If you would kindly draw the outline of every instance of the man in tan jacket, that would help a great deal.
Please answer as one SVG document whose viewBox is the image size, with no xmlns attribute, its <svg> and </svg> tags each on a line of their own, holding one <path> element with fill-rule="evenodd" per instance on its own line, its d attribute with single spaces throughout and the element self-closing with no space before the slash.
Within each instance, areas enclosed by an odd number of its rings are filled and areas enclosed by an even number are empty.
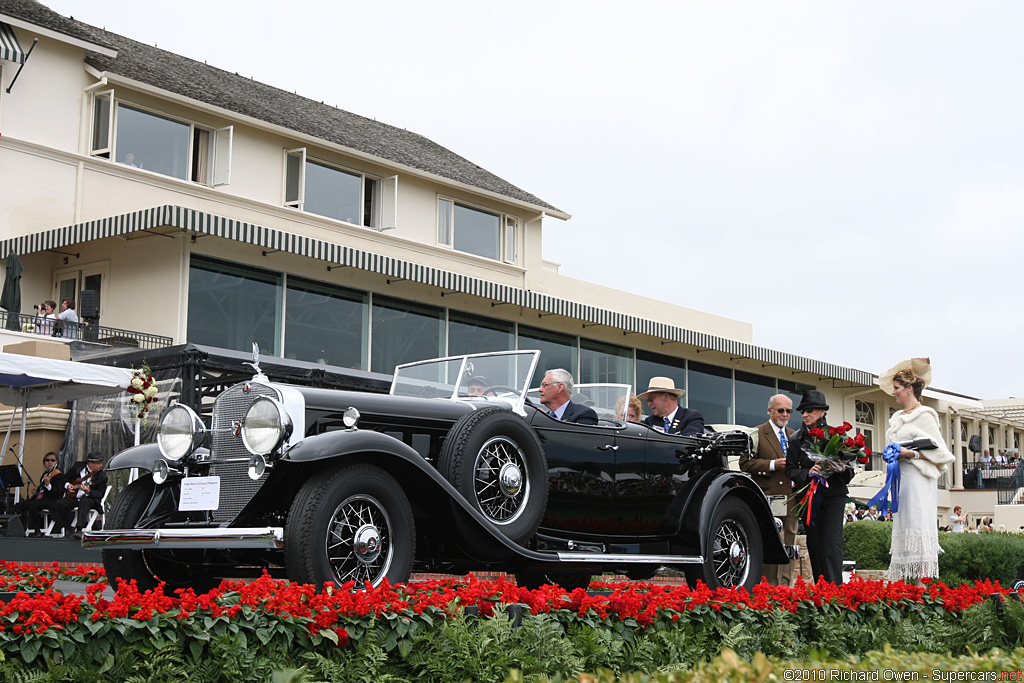
<svg viewBox="0 0 1024 683">
<path fill-rule="evenodd" d="M 792 481 L 785 473 L 788 440 L 794 432 L 787 424 L 792 414 L 793 405 L 791 399 L 778 393 L 770 398 L 768 406 L 769 421 L 759 426 L 757 433 L 758 438 L 756 451 L 749 456 L 743 456 L 739 464 L 741 469 L 752 476 L 766 496 L 793 496 Z M 764 572 L 766 578 L 771 585 L 791 586 L 793 582 L 793 562 L 778 565 L 766 564 Z M 792 510 L 794 501 L 787 501 L 788 514 L 779 517 L 783 524 L 783 542 L 787 545 L 795 544 L 798 521 Z"/>
</svg>

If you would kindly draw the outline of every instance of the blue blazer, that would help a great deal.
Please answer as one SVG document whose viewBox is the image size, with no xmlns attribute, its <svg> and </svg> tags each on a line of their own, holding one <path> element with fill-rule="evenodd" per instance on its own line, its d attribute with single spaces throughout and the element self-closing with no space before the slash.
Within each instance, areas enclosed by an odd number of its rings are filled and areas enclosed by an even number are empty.
<svg viewBox="0 0 1024 683">
<path fill-rule="evenodd" d="M 687 435 L 704 434 L 704 419 L 702 414 L 697 410 L 680 407 L 676 412 L 672 422 L 666 432 L 670 434 Z M 643 420 L 646 424 L 652 427 L 662 427 L 664 424 L 664 419 L 656 416 L 648 416 Z"/>
<path fill-rule="evenodd" d="M 570 400 L 566 405 L 562 417 L 562 421 L 570 422 L 587 425 L 598 425 L 598 417 L 596 413 L 592 408 L 574 403 Z"/>
</svg>

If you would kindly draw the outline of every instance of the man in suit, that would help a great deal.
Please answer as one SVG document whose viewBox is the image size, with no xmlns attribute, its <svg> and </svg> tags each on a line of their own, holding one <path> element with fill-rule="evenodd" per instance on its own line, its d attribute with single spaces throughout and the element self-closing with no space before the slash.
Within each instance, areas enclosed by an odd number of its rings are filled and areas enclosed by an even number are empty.
<svg viewBox="0 0 1024 683">
<path fill-rule="evenodd" d="M 598 425 L 598 418 L 596 412 L 590 407 L 574 403 L 570 399 L 574 386 L 573 378 L 569 372 L 563 369 L 553 369 L 546 373 L 540 387 L 541 402 L 555 419 L 587 425 Z"/>
<path fill-rule="evenodd" d="M 63 534 L 71 523 L 76 507 L 78 511 L 78 528 L 86 526 L 89 511 L 95 509 L 102 513 L 102 501 L 107 485 L 107 474 L 103 469 L 103 459 L 101 455 L 94 453 L 88 456 L 85 462 L 79 462 L 68 471 L 64 486 L 66 496 L 49 506 L 54 522 L 54 531 Z"/>
<path fill-rule="evenodd" d="M 739 463 L 741 470 L 750 474 L 758 484 L 766 496 L 792 496 L 792 482 L 785 473 L 786 451 L 794 430 L 786 426 L 792 414 L 792 401 L 786 395 L 778 394 L 770 398 L 768 404 L 768 420 L 757 428 L 757 447 L 755 452 L 741 457 Z M 793 578 L 793 561 L 785 564 L 765 565 L 765 577 L 770 585 L 791 586 Z M 792 512 L 793 500 L 788 500 L 787 505 L 787 514 L 779 517 L 783 525 L 783 540 L 786 545 L 794 545 L 798 523 L 797 515 Z"/>
<path fill-rule="evenodd" d="M 823 470 L 822 463 L 812 461 L 805 452 L 804 447 L 813 452 L 811 445 L 813 439 L 807 431 L 816 428 L 828 429 L 825 416 L 829 407 L 822 392 L 813 389 L 804 393 L 798 409 L 802 414 L 804 424 L 789 442 L 785 472 L 798 490 L 811 483 L 811 474 L 826 477 L 828 486 L 819 485 L 811 503 L 813 507 L 812 522 L 807 529 L 807 546 L 812 568 L 812 577 L 814 581 L 823 576 L 826 580 L 836 584 L 842 584 L 843 544 L 843 522 L 848 491 L 847 485 L 854 475 L 853 469 L 842 464 L 827 465 Z"/>
<path fill-rule="evenodd" d="M 699 411 L 681 407 L 679 401 L 686 391 L 676 388 L 672 379 L 667 377 L 654 377 L 650 380 L 648 389 L 636 397 L 642 401 L 646 400 L 654 415 L 645 418 L 644 422 L 650 426 L 669 434 L 688 435 L 700 434 L 704 432 L 704 417 Z"/>
</svg>

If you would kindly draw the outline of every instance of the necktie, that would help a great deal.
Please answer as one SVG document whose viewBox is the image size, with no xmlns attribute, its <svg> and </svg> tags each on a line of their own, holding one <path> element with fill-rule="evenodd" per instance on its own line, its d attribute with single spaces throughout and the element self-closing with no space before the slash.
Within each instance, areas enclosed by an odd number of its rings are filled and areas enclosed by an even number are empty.
<svg viewBox="0 0 1024 683">
<path fill-rule="evenodd" d="M 667 434 L 669 432 L 671 423 L 669 418 L 667 417 L 665 418 L 664 419 L 664 430 Z"/>
<path fill-rule="evenodd" d="M 784 454 L 788 452 L 788 440 L 785 431 L 785 427 L 779 431 L 779 436 L 782 448 Z"/>
</svg>

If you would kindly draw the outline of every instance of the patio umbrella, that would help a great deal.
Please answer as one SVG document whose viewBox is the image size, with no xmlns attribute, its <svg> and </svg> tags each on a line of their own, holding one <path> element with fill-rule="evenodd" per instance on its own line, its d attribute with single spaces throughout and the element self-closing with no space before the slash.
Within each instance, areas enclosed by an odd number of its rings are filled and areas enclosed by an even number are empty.
<svg viewBox="0 0 1024 683">
<path fill-rule="evenodd" d="M 0 294 L 0 306 L 8 311 L 6 329 L 17 331 L 21 329 L 19 317 L 21 310 L 21 294 L 20 283 L 23 267 L 17 254 L 12 251 L 8 256 L 6 262 L 6 274 L 2 294 Z"/>
</svg>

